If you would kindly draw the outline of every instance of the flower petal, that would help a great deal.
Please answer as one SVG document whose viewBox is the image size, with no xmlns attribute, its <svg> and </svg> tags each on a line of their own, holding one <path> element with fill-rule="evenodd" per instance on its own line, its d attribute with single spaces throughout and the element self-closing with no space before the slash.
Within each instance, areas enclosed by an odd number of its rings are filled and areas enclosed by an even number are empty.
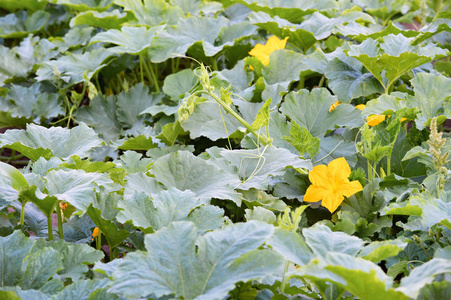
<svg viewBox="0 0 451 300">
<path fill-rule="evenodd" d="M 329 190 L 325 187 L 313 185 L 310 185 L 307 189 L 306 193 L 305 193 L 303 201 L 308 202 L 317 202 L 321 200 L 326 197 L 326 196 L 329 192 Z"/>
<path fill-rule="evenodd" d="M 368 125 L 371 126 L 375 126 L 380 123 L 384 121 L 386 117 L 385 115 L 370 115 L 366 120 Z"/>
<path fill-rule="evenodd" d="M 285 48 L 288 37 L 284 38 L 286 39 L 281 40 L 275 36 L 273 36 L 269 38 L 265 46 L 270 50 L 270 54 L 271 53 L 276 50 Z"/>
<path fill-rule="evenodd" d="M 342 195 L 349 197 L 354 194 L 363 190 L 363 188 L 359 181 L 355 180 L 351 182 L 344 182 L 339 185 L 339 187 L 338 192 Z"/>
<path fill-rule="evenodd" d="M 341 104 L 341 102 L 339 101 L 337 101 L 333 103 L 329 108 L 329 113 L 333 111 L 337 106 Z"/>
<path fill-rule="evenodd" d="M 270 53 L 267 48 L 263 45 L 261 44 L 257 44 L 249 53 L 250 55 L 255 57 L 258 59 L 265 65 L 269 64 L 269 57 Z"/>
<path fill-rule="evenodd" d="M 322 201 L 321 205 L 325 207 L 332 213 L 339 207 L 342 202 L 343 202 L 344 198 L 343 196 L 337 193 L 330 193 L 326 195 L 326 196 Z"/>
<path fill-rule="evenodd" d="M 328 170 L 328 167 L 324 165 L 316 165 L 309 173 L 309 179 L 310 181 L 313 185 L 326 187 L 330 186 L 330 178 Z"/>
<path fill-rule="evenodd" d="M 331 179 L 335 184 L 337 187 L 343 181 L 344 181 L 350 176 L 351 172 L 350 166 L 349 165 L 344 157 L 340 157 L 340 158 L 335 159 L 329 163 L 328 167 L 330 176 L 331 176 Z"/>
</svg>

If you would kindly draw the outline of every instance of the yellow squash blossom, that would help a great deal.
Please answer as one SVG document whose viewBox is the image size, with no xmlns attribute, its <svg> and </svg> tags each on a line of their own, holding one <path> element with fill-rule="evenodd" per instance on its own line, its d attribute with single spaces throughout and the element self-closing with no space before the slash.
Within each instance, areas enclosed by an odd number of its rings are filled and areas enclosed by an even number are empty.
<svg viewBox="0 0 451 300">
<path fill-rule="evenodd" d="M 362 190 L 363 188 L 359 181 L 349 181 L 348 177 L 350 176 L 351 172 L 350 167 L 345 158 L 341 157 L 333 160 L 327 165 L 320 165 L 313 167 L 312 171 L 309 172 L 309 179 L 312 183 L 308 188 L 304 197 L 304 201 L 309 202 L 316 202 L 322 200 L 321 205 L 327 208 L 332 214 L 344 200 L 344 196 L 348 197 Z"/>
<path fill-rule="evenodd" d="M 366 121 L 369 126 L 375 126 L 384 121 L 386 117 L 386 115 L 369 115 L 371 116 L 367 117 Z"/>
<path fill-rule="evenodd" d="M 385 120 L 387 116 L 385 115 L 369 115 L 371 116 L 367 117 L 366 121 L 369 126 L 375 126 Z M 366 107 L 365 106 L 364 104 L 360 104 L 355 107 L 356 108 L 362 110 Z M 402 122 L 408 119 L 406 118 L 401 118 L 400 122 Z M 388 117 L 391 117 L 389 114 Z"/>
<path fill-rule="evenodd" d="M 95 227 L 92 234 L 93 238 L 91 239 L 94 240 L 94 238 L 98 237 L 99 232 L 99 228 L 97 227 Z"/>
<path fill-rule="evenodd" d="M 363 110 L 364 109 L 366 105 L 364 104 L 359 104 L 354 107 L 360 110 Z"/>
<path fill-rule="evenodd" d="M 333 111 L 337 106 L 341 104 L 341 103 L 340 101 L 336 101 L 336 102 L 332 104 L 329 108 L 329 113 Z"/>
<path fill-rule="evenodd" d="M 250 55 L 255 57 L 259 59 L 262 63 L 264 65 L 268 65 L 269 63 L 270 54 L 276 50 L 285 48 L 288 37 L 282 40 L 279 39 L 275 36 L 271 36 L 268 40 L 265 45 L 259 44 L 256 45 L 249 53 Z"/>
</svg>

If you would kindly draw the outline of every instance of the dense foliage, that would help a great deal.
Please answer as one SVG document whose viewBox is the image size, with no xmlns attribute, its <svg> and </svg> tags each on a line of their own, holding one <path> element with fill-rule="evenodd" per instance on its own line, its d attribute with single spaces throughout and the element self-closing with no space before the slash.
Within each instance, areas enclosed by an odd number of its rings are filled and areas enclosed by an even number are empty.
<svg viewBox="0 0 451 300">
<path fill-rule="evenodd" d="M 0 299 L 357 299 L 451 299 L 451 142 L 449 136 L 451 113 L 451 1 L 445 0 L 50 0 L 0 0 L 0 10 L 0 160 Z"/>
</svg>

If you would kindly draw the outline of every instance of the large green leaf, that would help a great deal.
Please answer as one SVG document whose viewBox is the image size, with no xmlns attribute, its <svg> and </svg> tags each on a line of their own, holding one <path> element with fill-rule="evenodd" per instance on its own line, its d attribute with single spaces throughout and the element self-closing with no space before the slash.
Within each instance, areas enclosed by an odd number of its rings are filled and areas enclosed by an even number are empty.
<svg viewBox="0 0 451 300">
<path fill-rule="evenodd" d="M 190 69 L 186 69 L 179 72 L 169 75 L 165 78 L 163 87 L 162 88 L 164 93 L 170 96 L 173 100 L 177 101 L 193 88 L 198 81 L 198 79 L 194 72 Z"/>
<path fill-rule="evenodd" d="M 442 281 L 438 282 L 433 282 L 430 284 L 425 286 L 421 289 L 417 299 L 419 300 L 436 299 L 447 299 L 451 298 L 451 283 L 448 281 Z"/>
<path fill-rule="evenodd" d="M 372 39 L 367 39 L 358 46 L 351 45 L 347 55 L 354 57 L 358 60 L 374 75 L 387 91 L 396 80 L 405 73 L 410 70 L 433 60 L 434 58 L 446 55 L 446 51 L 431 44 L 422 47 L 409 45 L 415 38 L 408 38 L 401 34 L 396 35 L 390 34 L 384 37 L 384 42 L 380 43 Z"/>
<path fill-rule="evenodd" d="M 315 225 L 308 228 L 303 229 L 302 232 L 305 238 L 305 241 L 312 250 L 315 255 L 325 257 L 328 252 L 332 252 L 343 253 L 354 256 L 362 249 L 364 242 L 360 239 L 342 232 L 334 232 L 328 227 L 324 225 Z"/>
<path fill-rule="evenodd" d="M 392 299 L 395 300 L 405 300 L 409 299 L 406 295 L 398 291 L 396 291 L 392 288 L 387 288 L 387 284 L 380 280 L 377 276 L 375 270 L 370 270 L 370 272 L 366 272 L 361 270 L 351 270 L 348 268 L 338 265 L 334 266 L 328 266 L 326 269 L 342 277 L 347 282 L 343 287 L 350 292 L 361 299 L 376 300 Z"/>
<path fill-rule="evenodd" d="M 292 23 L 285 19 L 280 18 L 276 16 L 272 17 L 263 11 L 251 13 L 248 18 L 252 23 L 268 31 L 281 38 L 289 37 L 288 43 L 293 45 L 298 48 L 302 49 L 304 52 L 314 45 L 318 40 L 322 40 L 327 38 L 333 34 L 340 34 L 346 36 L 354 36 L 358 34 L 366 34 L 371 30 L 362 23 L 374 23 L 374 20 L 368 15 L 359 11 L 353 10 L 348 10 L 334 18 L 330 18 L 318 12 L 314 12 L 304 21 L 300 24 Z"/>
<path fill-rule="evenodd" d="M 1 287 L 8 286 L 13 286 L 17 284 L 21 275 L 21 267 L 24 259 L 26 258 L 34 243 L 31 239 L 29 239 L 23 235 L 24 234 L 17 229 L 14 233 L 5 237 L 0 237 L 0 256 L 1 258 L 0 263 L 1 269 L 0 277 Z"/>
<path fill-rule="evenodd" d="M 0 291 L 0 296 L 2 299 L 9 300 L 34 299 L 43 300 L 50 300 L 50 297 L 48 296 L 44 293 L 38 290 L 22 290 L 19 286 L 15 286 L 13 287 L 6 287 L 0 288 L 1 292 Z"/>
<path fill-rule="evenodd" d="M 273 52 L 270 56 L 270 61 L 268 65 L 263 67 L 262 74 L 264 78 L 266 83 L 270 85 L 278 83 L 284 83 L 286 89 L 290 83 L 298 80 L 302 69 L 300 62 L 302 58 L 302 55 L 296 52 L 283 49 L 280 49 Z"/>
<path fill-rule="evenodd" d="M 305 160 L 287 150 L 288 149 L 273 147 L 264 147 L 253 150 L 221 150 L 220 155 L 234 166 L 238 175 L 241 179 L 241 183 L 236 187 L 245 190 L 252 188 L 256 188 L 265 190 L 268 189 L 270 179 L 273 176 L 283 175 L 287 167 L 311 169 L 312 167 L 310 160 Z"/>
<path fill-rule="evenodd" d="M 227 113 L 221 108 L 217 102 L 212 100 L 210 101 L 201 103 L 196 105 L 194 112 L 189 117 L 187 121 L 182 124 L 183 129 L 189 131 L 192 139 L 202 136 L 204 136 L 214 141 L 222 138 L 226 138 L 243 126 L 231 115 Z"/>
<path fill-rule="evenodd" d="M 96 226 L 88 215 L 84 214 L 81 218 L 77 215 L 73 216 L 70 220 L 65 222 L 63 225 L 63 229 L 64 237 L 65 241 L 70 242 L 77 242 L 90 243 L 92 240 L 92 229 Z"/>
<path fill-rule="evenodd" d="M 166 188 L 175 187 L 181 191 L 190 190 L 194 192 L 196 196 L 203 201 L 207 201 L 212 198 L 229 199 L 239 204 L 241 201 L 238 193 L 233 190 L 240 182 L 237 176 L 227 173 L 213 165 L 209 164 L 202 159 L 195 156 L 187 151 L 177 151 L 177 152 L 166 155 L 156 160 L 151 171 L 157 181 L 161 182 Z"/>
<path fill-rule="evenodd" d="M 1 111 L 10 112 L 11 116 L 18 118 L 22 117 L 39 119 L 41 118 L 52 118 L 61 115 L 65 115 L 62 106 L 62 97 L 55 93 L 44 93 L 40 91 L 40 84 L 34 84 L 29 87 L 25 87 L 17 85 L 12 85 L 9 89 L 8 94 L 4 97 L 0 97 Z"/>
<path fill-rule="evenodd" d="M 51 170 L 45 177 L 46 183 L 45 185 L 47 194 L 60 200 L 68 202 L 76 208 L 86 213 L 86 211 L 95 198 L 95 192 L 96 186 L 101 185 L 108 186 L 112 185 L 112 181 L 107 174 L 95 173 L 87 173 L 81 170 L 72 170 L 68 171 L 62 170 Z"/>
<path fill-rule="evenodd" d="M 396 289 L 402 292 L 410 297 L 415 298 L 417 297 L 420 290 L 423 286 L 432 282 L 437 275 L 451 272 L 451 259 L 434 258 L 411 271 L 409 276 L 403 278 L 399 287 L 400 288 Z"/>
<path fill-rule="evenodd" d="M 130 220 L 137 227 L 148 233 L 159 230 L 174 221 L 192 221 L 199 230 L 210 230 L 218 228 L 223 224 L 223 210 L 215 206 L 210 205 L 206 205 L 196 198 L 194 193 L 190 191 L 181 191 L 172 187 L 168 190 L 153 194 L 151 198 L 142 193 L 135 193 L 132 197 L 128 197 L 118 203 L 118 207 L 123 209 L 116 217 L 122 224 Z"/>
<path fill-rule="evenodd" d="M 197 17 L 193 16 L 186 19 L 180 19 L 176 27 L 168 27 L 163 31 L 159 33 L 157 37 L 153 40 L 149 50 L 150 59 L 154 62 L 162 62 L 169 58 L 179 55 L 185 55 L 188 48 L 196 42 L 201 42 L 204 47 L 205 54 L 208 56 L 213 56 L 223 48 L 219 47 L 214 47 L 216 38 L 218 37 L 222 27 L 227 26 L 227 19 L 223 17 L 214 18 L 204 17 Z"/>
<path fill-rule="evenodd" d="M 91 40 L 91 42 L 97 42 L 110 43 L 118 46 L 107 48 L 112 52 L 121 54 L 126 53 L 137 55 L 144 51 L 151 43 L 156 34 L 162 27 L 158 26 L 153 27 L 149 29 L 142 27 L 124 26 L 119 30 L 115 29 L 111 29 L 105 32 L 101 32 L 94 36 Z"/>
<path fill-rule="evenodd" d="M 77 14 L 74 18 L 72 18 L 70 23 L 71 27 L 81 25 L 85 25 L 99 27 L 107 30 L 110 29 L 121 29 L 121 25 L 126 22 L 132 20 L 132 14 L 118 11 L 120 10 L 115 9 L 115 10 L 108 12 L 87 11 L 82 13 Z"/>
<path fill-rule="evenodd" d="M 320 89 L 314 89 L 310 92 L 304 89 L 300 90 L 296 92 L 292 92 L 286 96 L 285 101 L 281 107 L 282 113 L 294 120 L 301 126 L 306 128 L 315 137 L 322 137 L 327 131 L 335 128 L 335 125 L 351 128 L 360 127 L 363 123 L 360 116 L 360 111 L 356 109 L 352 106 L 343 104 L 336 107 L 333 111 L 329 112 L 330 106 L 336 102 L 337 98 L 331 95 L 328 90 L 322 88 Z"/>
<path fill-rule="evenodd" d="M 375 300 L 394 299 L 406 300 L 409 298 L 402 293 L 391 288 L 393 281 L 391 277 L 387 276 L 381 268 L 372 262 L 343 253 L 330 252 L 324 257 L 312 260 L 308 265 L 303 266 L 296 270 L 295 276 L 306 277 L 319 283 L 326 281 L 339 285 L 361 299 Z"/>
<path fill-rule="evenodd" d="M 298 233 L 289 231 L 282 229 L 276 229 L 276 230 L 267 243 L 273 249 L 281 255 L 286 259 L 300 266 L 306 265 L 315 256 L 311 250 L 307 245 L 305 241 Z"/>
<path fill-rule="evenodd" d="M 113 0 L 50 0 L 49 2 L 56 4 L 68 6 L 71 9 L 79 11 L 90 11 L 88 10 L 103 11 L 108 10 L 109 7 L 113 4 Z"/>
<path fill-rule="evenodd" d="M 158 103 L 161 101 L 162 95 L 160 94 L 150 94 L 148 87 L 141 84 L 137 84 L 128 90 L 121 93 L 117 96 L 117 114 L 117 119 L 122 126 L 126 128 L 131 128 L 144 116 L 139 116 L 145 109 Z"/>
<path fill-rule="evenodd" d="M 104 48 L 99 48 L 82 54 L 78 53 L 66 52 L 66 54 L 53 61 L 49 61 L 42 63 L 36 74 L 39 75 L 35 78 L 39 81 L 48 80 L 53 81 L 57 78 L 61 78 L 65 81 L 74 84 L 84 80 L 84 74 L 90 80 L 94 75 L 111 61 L 113 53 Z"/>
<path fill-rule="evenodd" d="M 101 289 L 106 288 L 110 281 L 106 279 L 95 279 L 91 280 L 79 280 L 67 286 L 59 293 L 55 295 L 53 299 L 91 299 L 91 295 L 95 293 L 95 291 Z M 103 299 L 108 299 L 107 297 Z M 116 298 L 111 298 L 114 299 Z"/>
<path fill-rule="evenodd" d="M 26 266 L 18 283 L 19 286 L 24 289 L 40 289 L 49 279 L 52 276 L 59 270 L 63 269 L 63 265 L 59 253 L 54 249 L 49 247 L 45 247 L 38 250 L 33 248 L 33 250 L 24 262 L 25 267 Z"/>
<path fill-rule="evenodd" d="M 105 97 L 101 94 L 98 94 L 95 98 L 91 99 L 90 106 L 83 106 L 77 110 L 76 119 L 77 121 L 85 123 L 94 128 L 99 135 L 106 141 L 116 140 L 120 135 L 122 126 L 116 116 L 117 110 L 116 102 L 114 96 Z"/>
<path fill-rule="evenodd" d="M 102 213 L 99 209 L 92 207 L 94 206 L 89 206 L 87 213 L 89 216 L 99 229 L 106 239 L 111 249 L 116 247 L 126 239 L 130 234 L 129 230 L 124 229 L 119 225 L 115 222 L 111 220 L 108 220 L 102 217 Z"/>
<path fill-rule="evenodd" d="M 283 263 L 280 257 L 268 250 L 256 250 L 261 244 L 269 238 L 273 231 L 273 227 L 265 223 L 251 221 L 246 223 L 230 225 L 223 229 L 210 232 L 196 239 L 197 228 L 190 222 L 174 222 L 167 227 L 145 237 L 146 252 L 140 251 L 129 254 L 119 266 L 117 271 L 113 275 L 114 279 L 111 291 L 127 297 L 161 297 L 165 295 L 173 295 L 187 299 L 223 299 L 235 286 L 237 282 L 260 278 L 271 273 Z"/>
<path fill-rule="evenodd" d="M 254 11 L 261 11 L 266 13 L 272 16 L 278 16 L 291 22 L 298 22 L 303 19 L 304 16 L 312 13 L 318 10 L 321 11 L 326 10 L 337 9 L 338 5 L 335 1 L 327 0 L 321 0 L 313 2 L 305 0 L 300 1 L 294 0 L 236 0 L 240 3 L 245 5 Z"/>
<path fill-rule="evenodd" d="M 440 199 L 429 199 L 424 203 L 420 205 L 422 212 L 422 222 L 425 226 L 430 227 L 436 224 L 442 223 L 445 226 L 451 229 L 451 222 L 450 224 L 451 216 L 451 202 L 446 202 Z"/>
<path fill-rule="evenodd" d="M 164 24 L 172 25 L 176 24 L 178 20 L 182 17 L 183 11 L 178 7 L 169 5 L 166 1 L 162 0 L 145 0 L 144 3 L 140 0 L 115 0 L 114 3 L 123 7 L 125 11 L 132 12 L 138 21 L 130 21 L 129 23 L 134 25 L 138 24 L 152 27 L 157 25 Z"/>
<path fill-rule="evenodd" d="M 150 177 L 143 173 L 133 173 L 126 176 L 125 179 L 127 181 L 124 187 L 124 195 L 127 197 L 133 196 L 135 192 L 142 192 L 146 194 L 149 198 L 152 194 L 157 193 L 163 190 L 163 186 L 154 178 Z"/>
<path fill-rule="evenodd" d="M 0 45 L 0 84 L 2 85 L 8 78 L 16 76 L 26 76 L 29 65 L 27 61 L 19 57 L 11 50 L 7 47 Z"/>
<path fill-rule="evenodd" d="M 32 124 L 28 124 L 26 130 L 9 130 L 0 136 L 0 146 L 12 149 L 20 152 L 32 160 L 36 161 L 40 156 L 48 159 L 53 156 L 66 159 L 73 155 L 77 155 L 82 158 L 88 157 L 92 149 L 101 145 L 101 141 L 95 132 L 84 123 L 80 123 L 80 125 L 71 129 L 57 127 L 53 127 L 49 129 L 44 127 Z"/>
<path fill-rule="evenodd" d="M 287 42 L 296 46 L 305 51 L 317 42 L 317 41 L 313 33 L 304 29 L 300 28 L 297 24 L 292 23 L 284 19 L 279 18 L 276 16 L 272 17 L 266 13 L 262 12 L 253 12 L 248 17 L 251 23 L 260 27 L 277 36 L 280 38 L 290 37 Z"/>
<path fill-rule="evenodd" d="M 377 263 L 390 257 L 395 256 L 407 246 L 407 243 L 400 240 L 388 240 L 384 241 L 375 241 L 364 247 L 359 254 L 359 256 L 371 261 Z"/>
<path fill-rule="evenodd" d="M 418 73 L 415 78 L 411 80 L 415 95 L 407 97 L 408 107 L 419 108 L 420 112 L 418 118 L 415 122 L 417 128 L 422 130 L 427 123 L 428 120 L 440 114 L 441 114 L 441 109 L 444 105 L 446 100 L 451 96 L 451 79 L 441 75 L 437 76 L 433 74 L 423 73 Z"/>
<path fill-rule="evenodd" d="M 14 14 L 10 14 L 0 18 L 0 38 L 18 38 L 26 36 L 30 33 L 36 32 L 40 30 L 45 26 L 48 21 L 50 17 L 50 13 L 42 10 L 39 10 L 30 15 L 25 11 L 20 11 Z"/>
<path fill-rule="evenodd" d="M 364 71 L 364 68 L 360 62 L 353 58 L 343 56 L 339 56 L 331 60 L 324 71 L 324 75 L 329 79 L 329 86 L 341 101 L 348 101 L 363 96 L 368 96 L 377 93 L 383 93 L 384 90 L 382 86 L 372 74 Z"/>
<path fill-rule="evenodd" d="M 0 174 L 3 178 L 7 178 L 12 188 L 16 190 L 16 191 L 20 191 L 21 189 L 25 189 L 29 187 L 29 183 L 21 172 L 13 166 L 9 164 L 2 162 L 0 162 Z"/>
<path fill-rule="evenodd" d="M 88 272 L 89 270 L 88 264 L 93 264 L 100 260 L 104 257 L 104 253 L 85 244 L 74 244 L 66 242 L 63 240 L 47 242 L 40 238 L 34 246 L 33 250 L 36 251 L 43 249 L 47 249 L 51 248 L 57 251 L 61 257 L 63 268 L 58 273 L 63 279 L 70 278 L 74 281 L 78 280 Z"/>
<path fill-rule="evenodd" d="M 0 7 L 8 11 L 14 11 L 24 9 L 31 11 L 42 10 L 45 6 L 47 1 L 45 0 L 26 0 L 22 1 L 10 0 L 4 0 L 0 3 Z"/>
</svg>

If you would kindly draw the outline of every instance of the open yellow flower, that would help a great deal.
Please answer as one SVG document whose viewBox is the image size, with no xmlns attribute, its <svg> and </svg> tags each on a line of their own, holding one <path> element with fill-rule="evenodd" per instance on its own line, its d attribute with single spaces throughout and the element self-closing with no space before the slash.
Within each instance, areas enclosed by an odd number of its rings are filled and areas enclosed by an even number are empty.
<svg viewBox="0 0 451 300">
<path fill-rule="evenodd" d="M 307 202 L 316 202 L 322 200 L 321 205 L 327 208 L 332 214 L 344 200 L 344 196 L 348 197 L 362 190 L 363 188 L 359 181 L 349 181 L 348 177 L 350 176 L 351 172 L 350 167 L 345 158 L 341 157 L 333 160 L 327 165 L 320 165 L 313 167 L 312 171 L 309 172 L 309 179 L 312 183 L 307 190 L 303 200 Z"/>
<path fill-rule="evenodd" d="M 285 48 L 288 37 L 284 38 L 286 39 L 281 40 L 275 36 L 271 36 L 268 40 L 265 45 L 259 44 L 256 45 L 249 53 L 250 55 L 255 57 L 259 59 L 262 63 L 263 65 L 267 65 L 269 64 L 270 54 L 276 50 Z"/>
</svg>

